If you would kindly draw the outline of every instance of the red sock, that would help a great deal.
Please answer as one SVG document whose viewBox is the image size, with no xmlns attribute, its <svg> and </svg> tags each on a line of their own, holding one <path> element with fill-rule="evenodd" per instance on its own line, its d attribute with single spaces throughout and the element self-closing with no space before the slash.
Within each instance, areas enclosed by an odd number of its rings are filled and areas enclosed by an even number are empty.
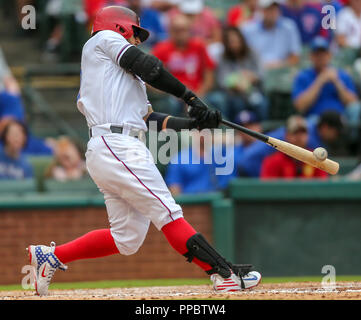
<svg viewBox="0 0 361 320">
<path fill-rule="evenodd" d="M 176 251 L 183 255 L 188 252 L 186 245 L 187 240 L 197 232 L 194 229 L 183 217 L 165 225 L 162 229 L 162 231 L 170 244 Z M 192 261 L 200 267 L 205 271 L 212 269 L 210 265 L 204 262 L 203 262 L 196 258 L 195 257 Z"/>
<path fill-rule="evenodd" d="M 65 264 L 69 262 L 81 259 L 86 259 L 102 257 L 119 253 L 109 229 L 100 229 L 88 233 L 79 238 L 65 244 L 56 247 L 54 252 L 61 262 Z"/>
</svg>

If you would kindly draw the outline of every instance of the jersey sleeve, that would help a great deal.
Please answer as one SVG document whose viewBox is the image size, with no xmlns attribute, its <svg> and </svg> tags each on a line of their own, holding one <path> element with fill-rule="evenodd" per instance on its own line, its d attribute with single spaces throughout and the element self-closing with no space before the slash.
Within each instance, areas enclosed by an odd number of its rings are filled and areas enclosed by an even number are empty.
<svg viewBox="0 0 361 320">
<path fill-rule="evenodd" d="M 100 35 L 101 38 L 98 45 L 99 49 L 116 64 L 119 65 L 119 61 L 126 50 L 133 46 L 122 36 L 112 31 L 102 31 Z"/>
</svg>

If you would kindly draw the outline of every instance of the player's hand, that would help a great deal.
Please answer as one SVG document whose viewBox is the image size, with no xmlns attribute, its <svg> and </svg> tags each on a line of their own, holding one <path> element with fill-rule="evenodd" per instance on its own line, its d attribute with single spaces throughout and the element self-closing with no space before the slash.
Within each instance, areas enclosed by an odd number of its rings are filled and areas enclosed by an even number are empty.
<svg viewBox="0 0 361 320">
<path fill-rule="evenodd" d="M 221 122 L 222 118 L 220 111 L 216 110 L 209 110 L 209 109 L 202 115 L 204 116 L 200 119 L 197 119 L 198 129 L 201 130 L 207 128 L 217 128 Z"/>
<path fill-rule="evenodd" d="M 210 110 L 192 91 L 187 91 L 183 98 L 188 105 L 188 115 L 192 118 L 196 119 L 198 126 L 200 130 L 204 128 L 217 128 L 219 125 L 222 119 L 221 113 L 217 110 Z"/>
</svg>

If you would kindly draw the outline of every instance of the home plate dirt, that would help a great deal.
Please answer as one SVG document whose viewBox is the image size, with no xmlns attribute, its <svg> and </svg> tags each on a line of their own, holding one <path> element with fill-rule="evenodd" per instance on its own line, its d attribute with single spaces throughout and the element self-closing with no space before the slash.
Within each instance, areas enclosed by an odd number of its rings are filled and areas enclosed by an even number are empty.
<svg viewBox="0 0 361 320">
<path fill-rule="evenodd" d="M 33 291 L 0 291 L 0 300 L 35 300 L 39 299 L 56 300 L 154 300 L 177 299 L 237 299 L 241 300 L 248 299 L 268 299 L 281 300 L 294 299 L 298 300 L 347 299 L 356 299 L 361 300 L 361 282 L 337 282 L 335 289 L 322 288 L 321 284 L 316 282 L 294 282 L 292 283 L 268 284 L 262 284 L 257 287 L 247 291 L 232 293 L 215 293 L 210 285 L 196 286 L 180 286 L 158 287 L 124 288 L 98 289 L 54 290 L 49 290 L 49 296 L 41 297 L 35 296 Z"/>
</svg>

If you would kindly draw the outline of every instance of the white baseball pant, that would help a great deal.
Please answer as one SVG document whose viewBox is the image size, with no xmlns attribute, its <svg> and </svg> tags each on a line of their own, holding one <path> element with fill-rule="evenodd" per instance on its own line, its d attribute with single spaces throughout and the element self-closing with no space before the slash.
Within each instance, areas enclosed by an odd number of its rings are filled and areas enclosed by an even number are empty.
<svg viewBox="0 0 361 320">
<path fill-rule="evenodd" d="M 104 196 L 112 236 L 120 253 L 126 255 L 134 254 L 141 246 L 146 236 L 151 221 L 159 231 L 165 225 L 184 216 L 181 207 L 176 204 L 161 175 L 154 163 L 154 159 L 145 144 L 138 139 L 124 134 L 112 133 L 107 133 L 102 135 L 94 136 L 89 140 L 86 155 L 86 163 L 90 175 Z"/>
</svg>

